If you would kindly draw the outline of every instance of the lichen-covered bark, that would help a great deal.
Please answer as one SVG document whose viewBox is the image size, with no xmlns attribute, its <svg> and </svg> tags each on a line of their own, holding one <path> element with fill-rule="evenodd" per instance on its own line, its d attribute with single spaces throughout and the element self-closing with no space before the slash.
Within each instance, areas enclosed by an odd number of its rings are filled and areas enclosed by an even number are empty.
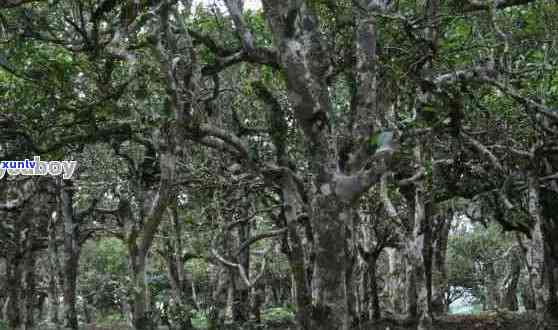
<svg viewBox="0 0 558 330">
<path fill-rule="evenodd" d="M 304 133 L 307 143 L 306 147 L 309 166 L 313 176 L 306 203 L 297 197 L 289 207 L 298 208 L 302 203 L 308 214 L 312 230 L 313 261 L 311 323 L 299 325 L 306 320 L 302 316 L 298 325 L 306 329 L 348 329 L 350 325 L 349 302 L 347 289 L 346 230 L 351 220 L 350 211 L 353 202 L 374 183 L 385 168 L 357 173 L 364 160 L 369 161 L 368 149 L 359 145 L 354 151 L 353 160 L 345 173 L 339 168 L 335 134 L 328 119 L 332 108 L 329 96 L 326 76 L 330 66 L 324 40 L 320 30 L 319 19 L 309 4 L 305 2 L 270 1 L 263 1 L 264 13 L 272 30 L 275 44 L 279 55 L 281 68 L 285 75 L 289 100 L 294 110 L 295 116 Z M 370 116 L 376 116 L 375 97 L 373 92 L 375 87 L 373 66 L 375 59 L 375 40 L 373 19 L 364 19 L 358 33 L 359 48 L 357 55 L 360 64 L 357 72 L 359 93 L 355 105 L 355 141 L 362 142 L 375 124 L 370 122 Z M 299 313 L 308 311 L 308 298 L 303 298 L 299 303 Z M 295 277 L 302 276 L 302 269 L 293 269 Z M 303 286 L 304 281 L 300 278 L 295 280 L 298 286 Z M 288 233 L 296 233 L 291 228 Z M 290 265 L 300 267 L 300 263 Z M 294 220 L 299 215 L 293 214 Z"/>
<path fill-rule="evenodd" d="M 448 289 L 447 269 L 446 262 L 448 240 L 451 224 L 453 214 L 450 211 L 449 214 L 444 212 L 441 214 L 437 214 L 433 219 L 432 254 L 432 270 L 431 293 L 431 309 L 433 316 L 443 315 L 447 312 L 449 307 L 446 302 L 446 293 Z"/>
<path fill-rule="evenodd" d="M 304 251 L 303 243 L 301 237 L 300 231 L 297 224 L 304 214 L 302 199 L 296 184 L 292 176 L 288 174 L 284 174 L 281 179 L 282 194 L 282 198 L 285 204 L 285 208 L 281 213 L 287 227 L 287 239 L 285 248 L 291 269 L 292 282 L 292 297 L 297 306 L 296 315 L 297 324 L 300 330 L 310 329 L 310 319 L 312 311 L 312 304 L 310 286 L 310 281 L 307 270 L 308 264 L 308 258 L 305 257 L 305 253 L 309 253 L 311 251 Z"/>
<path fill-rule="evenodd" d="M 533 292 L 538 324 L 537 329 L 543 330 L 547 329 L 548 308 L 550 299 L 550 292 L 549 281 L 545 267 L 545 246 L 544 219 L 541 214 L 540 201 L 540 186 L 537 176 L 532 171 L 528 177 L 528 208 L 529 214 L 533 222 L 533 226 L 531 232 L 531 239 L 525 244 L 527 265 L 529 274 L 529 283 Z"/>
<path fill-rule="evenodd" d="M 404 246 L 404 254 L 407 262 L 406 277 L 406 284 L 407 314 L 409 318 L 418 320 L 417 329 L 429 329 L 432 324 L 427 278 L 427 267 L 432 267 L 425 262 L 426 242 L 426 228 L 430 225 L 426 208 L 426 200 L 427 193 L 425 180 L 417 180 L 412 187 L 405 188 L 404 192 L 410 212 L 407 221 Z M 419 142 L 414 150 L 416 162 L 421 167 L 428 158 L 429 153 L 424 150 L 423 142 Z"/>
<path fill-rule="evenodd" d="M 347 302 L 347 295 L 345 283 L 346 273 L 345 237 L 346 233 L 345 214 L 339 210 L 340 206 L 333 196 L 318 194 L 312 203 L 313 209 L 312 223 L 314 234 L 314 252 L 316 257 L 312 284 L 312 295 L 314 303 L 312 321 L 315 329 L 349 329 L 349 318 Z"/>
<path fill-rule="evenodd" d="M 414 298 L 409 299 L 405 299 L 406 293 L 407 283 L 411 284 L 410 279 L 408 282 L 406 269 L 410 269 L 406 265 L 404 259 L 404 249 L 386 248 L 387 262 L 388 262 L 387 269 L 385 289 L 384 289 L 386 300 L 384 309 L 390 313 L 397 315 L 406 314 L 411 309 L 406 306 L 411 304 Z"/>
</svg>

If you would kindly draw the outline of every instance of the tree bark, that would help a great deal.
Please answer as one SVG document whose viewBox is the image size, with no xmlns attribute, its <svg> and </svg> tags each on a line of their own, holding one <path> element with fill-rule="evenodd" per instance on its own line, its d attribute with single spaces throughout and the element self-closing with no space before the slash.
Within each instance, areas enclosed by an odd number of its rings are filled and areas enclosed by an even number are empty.
<svg viewBox="0 0 558 330">
<path fill-rule="evenodd" d="M 408 315 L 409 308 L 406 306 L 410 303 L 407 298 L 407 287 L 406 283 L 408 283 L 406 269 L 410 269 L 406 265 L 404 256 L 404 252 L 394 248 L 385 248 L 388 259 L 388 272 L 386 276 L 386 291 L 388 300 L 386 309 L 391 313 L 397 315 L 406 314 Z"/>
<path fill-rule="evenodd" d="M 234 279 L 235 283 L 233 297 L 233 319 L 235 322 L 244 323 L 250 320 L 250 290 L 246 285 L 239 275 L 235 273 Z M 238 262 L 246 271 L 246 276 L 249 281 L 250 277 L 250 247 L 248 246 L 239 253 Z M 250 237 L 250 224 L 247 222 L 239 225 L 237 231 L 238 240 L 239 244 L 248 241 Z"/>
<path fill-rule="evenodd" d="M 63 289 L 64 305 L 64 327 L 67 329 L 78 330 L 78 317 L 76 303 L 76 294 L 77 280 L 80 252 L 79 232 L 80 228 L 80 224 L 78 219 L 76 219 L 73 207 L 73 184 L 69 181 L 63 181 L 60 188 L 60 200 L 61 212 L 63 220 L 64 234 L 64 262 L 63 267 L 64 273 Z"/>
<path fill-rule="evenodd" d="M 445 298 L 448 287 L 447 270 L 446 261 L 448 240 L 453 213 L 446 214 L 445 212 L 433 218 L 434 222 L 433 238 L 432 243 L 432 264 L 433 268 L 432 273 L 431 300 L 431 309 L 433 316 L 439 316 L 444 315 L 447 311 L 449 306 L 446 306 L 446 300 Z"/>
<path fill-rule="evenodd" d="M 534 295 L 534 300 L 537 317 L 537 329 L 544 330 L 548 328 L 547 320 L 549 312 L 548 309 L 550 298 L 549 294 L 550 292 L 549 282 L 545 268 L 545 248 L 544 219 L 541 214 L 540 201 L 540 191 L 538 178 L 534 172 L 530 172 L 528 178 L 528 211 L 533 222 L 533 226 L 531 230 L 531 239 L 526 242 L 526 256 L 530 285 Z"/>
<path fill-rule="evenodd" d="M 504 288 L 505 288 L 501 302 L 501 307 L 507 309 L 511 311 L 518 311 L 518 305 L 517 294 L 519 281 L 521 273 L 521 265 L 520 258 L 516 255 L 512 255 L 510 262 L 510 268 L 509 273 L 504 284 Z"/>
<path fill-rule="evenodd" d="M 381 317 L 380 303 L 378 289 L 377 266 L 377 261 L 380 254 L 373 253 L 367 261 L 368 271 L 369 290 L 370 304 L 369 308 L 370 312 L 370 317 L 372 321 L 380 321 Z"/>
<path fill-rule="evenodd" d="M 19 330 L 22 323 L 22 319 L 20 306 L 21 306 L 20 300 L 21 296 L 22 286 L 21 280 L 22 276 L 21 256 L 18 256 L 16 252 L 8 255 L 6 266 L 7 291 L 6 316 L 9 328 Z"/>
<path fill-rule="evenodd" d="M 167 234 L 168 236 L 166 242 L 167 248 L 163 256 L 167 265 L 167 269 L 173 300 L 169 308 L 172 312 L 169 313 L 169 320 L 172 330 L 192 330 L 191 314 L 195 304 L 193 300 L 193 285 L 184 270 L 184 260 L 183 253 L 184 249 L 182 239 L 182 224 L 177 212 L 176 204 L 169 208 L 170 220 L 170 230 Z"/>
<path fill-rule="evenodd" d="M 23 299 L 21 307 L 23 320 L 22 325 L 23 325 L 22 330 L 34 330 L 35 324 L 34 311 L 36 304 L 37 296 L 35 278 L 35 256 L 33 250 L 33 240 L 29 238 L 26 241 L 26 246 L 24 254 L 23 264 L 22 279 Z"/>
<path fill-rule="evenodd" d="M 59 292 L 59 283 L 60 263 L 58 253 L 58 249 L 56 241 L 57 235 L 56 225 L 59 218 L 59 212 L 57 212 L 56 217 L 54 215 L 50 217 L 48 230 L 49 234 L 48 249 L 48 268 L 49 272 L 48 277 L 48 320 L 57 330 L 60 326 L 59 321 L 60 321 L 59 316 L 60 311 L 59 300 L 60 293 Z"/>
<path fill-rule="evenodd" d="M 300 193 L 292 176 L 286 173 L 281 178 L 282 199 L 285 206 L 281 212 L 282 219 L 287 227 L 287 236 L 285 248 L 291 271 L 291 277 L 292 281 L 291 288 L 293 302 L 297 305 L 296 314 L 297 326 L 299 330 L 304 330 L 311 329 L 312 301 L 310 290 L 310 283 L 307 270 L 308 265 L 300 233 L 298 228 L 298 222 L 303 211 Z"/>
<path fill-rule="evenodd" d="M 346 267 L 345 242 L 346 224 L 348 220 L 347 213 L 341 210 L 338 202 L 333 195 L 323 194 L 317 194 L 314 199 L 312 205 L 313 214 L 312 221 L 314 236 L 316 262 L 314 267 L 312 295 L 315 302 L 312 318 L 313 329 L 334 330 L 349 329 L 349 317 L 347 305 L 346 278 Z"/>
<path fill-rule="evenodd" d="M 417 330 L 427 330 L 431 328 L 432 324 L 428 291 L 427 274 L 425 255 L 425 237 L 428 225 L 429 226 L 425 199 L 426 195 L 425 184 L 422 179 L 414 183 L 414 188 L 412 194 L 408 200 L 410 213 L 409 220 L 410 222 L 408 228 L 411 229 L 410 236 L 405 244 L 406 252 L 406 257 L 409 264 L 408 277 L 407 279 L 410 284 L 407 297 L 411 302 L 409 313 L 409 317 L 415 317 L 418 321 Z M 417 163 L 422 166 L 426 159 L 424 149 L 420 142 L 415 148 L 415 155 Z M 416 301 L 416 304 L 411 303 Z"/>
<path fill-rule="evenodd" d="M 153 317 L 151 310 L 151 306 L 149 302 L 150 291 L 146 282 L 146 255 L 133 248 L 128 251 L 130 260 L 130 266 L 129 264 L 131 279 L 131 297 L 132 301 L 130 302 L 132 310 L 132 324 L 134 330 L 154 330 L 156 325 L 152 323 Z"/>
<path fill-rule="evenodd" d="M 494 263 L 487 263 L 484 270 L 485 276 L 485 287 L 486 291 L 485 298 L 485 305 L 484 310 L 495 310 L 500 304 L 500 291 L 501 289 L 498 284 L 498 279 L 494 269 Z"/>
</svg>

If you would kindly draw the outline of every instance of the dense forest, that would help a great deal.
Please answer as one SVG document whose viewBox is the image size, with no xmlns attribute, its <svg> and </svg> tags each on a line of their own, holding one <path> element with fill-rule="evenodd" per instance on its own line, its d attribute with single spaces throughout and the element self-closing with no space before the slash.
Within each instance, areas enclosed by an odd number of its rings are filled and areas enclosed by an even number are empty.
<svg viewBox="0 0 558 330">
<path fill-rule="evenodd" d="M 266 0 L 245 3 L 241 0 L 0 0 L 0 330 L 92 330 L 295 329 L 299 330 L 402 329 L 439 330 L 465 329 L 558 330 L 558 2 L 551 0 Z"/>
</svg>

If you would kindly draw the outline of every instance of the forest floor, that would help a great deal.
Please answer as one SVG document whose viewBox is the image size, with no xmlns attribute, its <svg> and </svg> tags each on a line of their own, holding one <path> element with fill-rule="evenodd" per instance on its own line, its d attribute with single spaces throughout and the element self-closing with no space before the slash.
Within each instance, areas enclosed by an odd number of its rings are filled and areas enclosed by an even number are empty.
<svg viewBox="0 0 558 330">
<path fill-rule="evenodd" d="M 476 315 L 449 315 L 442 317 L 436 319 L 433 324 L 433 330 L 534 330 L 536 325 L 536 321 L 532 315 L 526 314 L 520 314 L 508 312 L 487 312 Z M 354 330 L 416 330 L 416 324 L 403 326 L 395 324 L 391 322 L 384 322 L 377 324 L 370 324 Z M 292 329 L 296 329 L 293 327 L 288 327 L 285 323 L 282 325 L 278 324 L 274 325 L 268 324 L 256 329 L 271 329 L 275 330 Z M 558 330 L 558 322 L 548 328 Z"/>
<path fill-rule="evenodd" d="M 530 330 L 535 329 L 535 319 L 531 316 L 524 314 L 518 314 L 506 312 L 494 312 L 490 313 L 484 313 L 477 315 L 449 315 L 436 319 L 433 324 L 433 330 Z M 290 330 L 295 328 L 292 320 L 277 321 L 266 322 L 256 325 L 235 326 L 231 324 L 227 325 L 225 330 Z M 398 325 L 393 322 L 383 321 L 385 322 L 365 325 L 354 330 L 412 330 L 416 329 L 416 325 Z M 101 327 L 91 325 L 83 330 L 121 330 L 125 329 L 125 325 L 121 323 Z M 549 328 L 558 330 L 558 323 Z M 161 327 L 160 330 L 167 330 L 167 327 Z M 206 327 L 195 327 L 198 329 L 206 329 Z"/>
<path fill-rule="evenodd" d="M 433 322 L 433 330 L 524 330 L 535 329 L 536 321 L 532 316 L 524 314 L 518 314 L 507 312 L 489 312 L 476 315 L 450 315 L 438 318 Z M 389 321 L 383 323 L 363 328 L 369 330 L 405 330 L 416 329 L 416 325 L 406 326 L 395 325 Z M 558 329 L 558 323 L 551 325 L 550 329 Z"/>
</svg>

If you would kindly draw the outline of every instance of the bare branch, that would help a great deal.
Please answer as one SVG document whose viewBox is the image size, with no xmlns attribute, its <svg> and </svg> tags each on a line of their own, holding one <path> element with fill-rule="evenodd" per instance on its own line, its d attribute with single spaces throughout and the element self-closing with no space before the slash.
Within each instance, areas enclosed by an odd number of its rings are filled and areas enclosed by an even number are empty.
<svg viewBox="0 0 558 330">
<path fill-rule="evenodd" d="M 237 252 L 237 255 L 241 253 L 244 250 L 253 244 L 263 239 L 270 238 L 282 235 L 282 234 L 286 233 L 287 229 L 288 228 L 284 228 L 276 230 L 275 230 L 263 233 L 250 237 L 247 241 L 243 242 Z"/>
<path fill-rule="evenodd" d="M 381 198 L 386 212 L 392 219 L 396 220 L 399 224 L 403 223 L 399 214 L 392 202 L 389 196 L 387 184 L 388 184 L 388 178 L 393 174 L 386 172 L 381 176 L 380 193 Z"/>
<path fill-rule="evenodd" d="M 403 186 L 407 186 L 423 178 L 425 174 L 425 169 L 422 167 L 420 167 L 418 171 L 412 176 L 408 178 L 400 180 L 397 184 L 397 185 L 401 187 Z"/>
<path fill-rule="evenodd" d="M 498 158 L 485 146 L 480 142 L 469 135 L 463 132 L 461 132 L 461 136 L 468 140 L 475 149 L 481 154 L 487 157 L 490 161 L 492 165 L 495 169 L 501 173 L 504 172 L 504 168 Z"/>
</svg>

